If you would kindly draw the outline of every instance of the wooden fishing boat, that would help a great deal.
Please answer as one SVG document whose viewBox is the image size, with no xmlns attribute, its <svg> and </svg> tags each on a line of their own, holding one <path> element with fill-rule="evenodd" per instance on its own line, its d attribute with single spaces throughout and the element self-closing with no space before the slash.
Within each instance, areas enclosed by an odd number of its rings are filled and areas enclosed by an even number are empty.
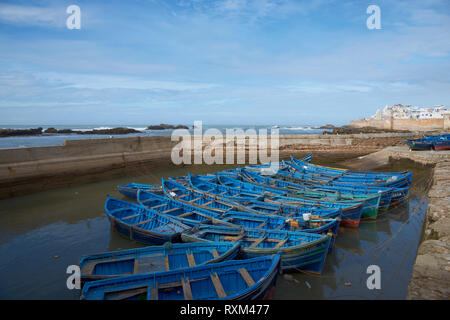
<svg viewBox="0 0 450 320">
<path fill-rule="evenodd" d="M 151 192 L 159 194 L 164 194 L 160 186 L 154 185 L 150 185 L 133 183 L 129 183 L 125 185 L 121 184 L 117 186 L 119 192 L 129 198 L 136 200 L 137 198 L 137 191 L 140 189 L 147 191 L 151 191 Z"/>
<path fill-rule="evenodd" d="M 324 173 L 306 171 L 303 167 L 293 162 L 285 162 L 288 169 L 284 170 L 289 172 L 295 176 L 300 176 L 306 179 L 313 179 L 320 180 L 326 183 L 331 181 L 336 182 L 342 182 L 352 184 L 363 184 L 369 186 L 394 187 L 403 187 L 411 185 L 412 175 L 412 171 L 401 175 L 396 175 L 388 176 L 390 175 L 372 176 L 353 176 L 345 175 L 345 172 L 341 175 L 331 175 Z"/>
<path fill-rule="evenodd" d="M 389 204 L 385 203 L 383 205 L 384 211 L 391 207 L 406 203 L 408 199 L 409 191 L 409 187 L 404 187 L 400 188 L 396 187 L 390 187 L 370 186 L 352 183 L 337 182 L 333 181 L 329 181 L 323 182 L 319 180 L 315 180 L 307 179 L 297 175 L 295 176 L 290 173 L 279 171 L 275 176 L 275 178 L 281 180 L 295 183 L 304 184 L 319 185 L 334 188 L 337 190 L 341 190 L 344 188 L 354 190 L 362 190 L 366 192 L 381 192 L 390 191 L 390 200 Z"/>
<path fill-rule="evenodd" d="M 220 220 L 220 214 L 215 211 L 197 207 L 191 204 L 179 201 L 172 198 L 169 198 L 164 195 L 161 196 L 150 191 L 144 191 L 144 189 L 139 189 L 138 192 L 137 201 L 142 205 L 150 209 L 163 214 L 168 215 L 191 227 L 195 226 L 200 223 L 215 224 L 226 224 L 232 226 L 232 225 L 224 221 Z"/>
<path fill-rule="evenodd" d="M 414 139 L 412 140 L 407 140 L 406 143 L 410 148 L 412 150 L 431 150 L 433 146 L 433 140 L 423 139 Z"/>
<path fill-rule="evenodd" d="M 312 154 L 309 154 L 303 158 L 301 159 L 305 162 L 310 163 L 312 160 Z"/>
<path fill-rule="evenodd" d="M 450 134 L 446 134 L 432 135 L 423 134 L 423 139 L 432 140 L 450 140 Z"/>
<path fill-rule="evenodd" d="M 234 228 L 200 225 L 182 233 L 182 240 L 185 242 L 230 242 L 241 241 L 241 253 L 242 257 L 247 258 L 270 255 L 276 253 L 281 253 L 282 262 L 281 267 L 282 271 L 293 270 L 301 270 L 307 272 L 320 274 L 323 268 L 332 236 L 309 233 L 282 231 L 254 229 L 243 229 L 238 230 Z"/>
<path fill-rule="evenodd" d="M 291 217 L 287 218 L 282 216 L 240 211 L 237 209 L 224 212 L 217 212 L 198 207 L 173 199 L 164 198 L 162 199 L 172 204 L 171 208 L 174 219 L 179 217 L 180 221 L 188 225 L 194 226 L 200 223 L 227 226 L 238 228 L 255 228 L 271 230 L 283 230 L 295 232 L 297 231 L 310 233 L 327 234 L 333 236 L 333 244 L 336 236 L 339 223 L 338 219 L 331 219 L 312 217 L 308 214 L 308 221 L 301 217 Z M 138 195 L 138 199 L 139 203 L 149 208 L 161 213 L 167 212 L 167 206 L 160 206 L 162 196 L 155 195 L 150 192 L 139 190 Z M 199 219 L 186 220 L 192 213 L 207 218 Z M 179 211 L 174 209 L 179 207 Z M 184 214 L 179 212 L 188 212 Z"/>
<path fill-rule="evenodd" d="M 177 242 L 181 239 L 179 234 L 190 227 L 168 216 L 156 212 L 143 206 L 117 199 L 108 196 L 105 205 L 105 210 L 113 228 L 122 235 L 132 240 L 144 243 L 155 244 L 163 244 L 166 242 Z"/>
<path fill-rule="evenodd" d="M 346 204 L 321 201 L 317 201 L 307 200 L 290 197 L 282 196 L 275 194 L 258 190 L 255 185 L 248 188 L 238 188 L 215 184 L 210 182 L 188 174 L 189 179 L 192 187 L 204 192 L 211 193 L 218 195 L 222 195 L 225 193 L 231 194 L 229 197 L 238 201 L 247 201 L 248 198 L 252 198 L 256 200 L 262 197 L 263 201 L 276 204 L 309 207 L 307 206 L 314 207 L 339 208 L 341 211 L 341 220 L 340 225 L 350 227 L 358 227 L 360 222 L 363 206 L 363 202 L 352 204 Z M 244 193 L 245 197 L 241 197 Z"/>
<path fill-rule="evenodd" d="M 255 215 L 250 213 L 240 212 L 228 212 L 221 215 L 221 220 L 231 223 L 245 229 L 249 228 L 252 229 L 277 230 L 295 232 L 302 232 L 326 235 L 332 236 L 329 247 L 329 251 L 331 251 L 334 245 L 339 226 L 339 221 L 336 219 L 326 219 L 322 218 L 318 219 L 311 219 L 309 216 L 307 221 L 301 218 L 296 219 L 270 215 Z"/>
<path fill-rule="evenodd" d="M 339 218 L 342 211 L 338 208 L 314 207 L 315 206 L 302 207 L 264 202 L 245 197 L 237 199 L 236 197 L 232 199 L 222 197 L 216 194 L 211 194 L 194 189 L 189 189 L 178 181 L 162 179 L 162 187 L 167 197 L 202 208 L 222 213 L 234 210 L 243 211 L 259 214 L 264 214 L 279 215 L 292 218 L 298 218 L 303 217 L 303 214 L 310 214 L 322 218 Z"/>
<path fill-rule="evenodd" d="M 390 208 L 391 208 L 405 204 L 408 201 L 409 197 L 409 187 L 405 187 L 403 188 L 395 188 L 392 194 L 392 200 L 391 198 Z"/>
<path fill-rule="evenodd" d="M 297 159 L 292 156 L 290 158 L 292 162 L 302 167 L 307 170 L 326 173 L 327 174 L 340 175 L 344 174 L 344 176 L 365 177 L 377 177 L 381 178 L 384 177 L 401 176 L 408 175 L 410 171 L 390 172 L 385 172 L 363 171 L 357 171 L 339 168 L 330 167 L 314 164 L 308 163 L 308 161 Z"/>
<path fill-rule="evenodd" d="M 140 275 L 134 275 L 86 283 L 82 290 L 81 299 L 92 300 L 135 300 L 139 299 L 154 300 L 257 300 L 273 297 L 274 290 L 280 266 L 280 254 L 267 256 L 244 260 L 234 260 L 198 266 L 185 269 L 159 272 Z"/>
<path fill-rule="evenodd" d="M 381 196 L 378 205 L 378 210 L 388 210 L 392 196 L 393 188 L 384 188 L 384 190 L 372 189 L 368 188 L 364 189 L 355 189 L 343 187 L 338 187 L 314 185 L 299 184 L 261 175 L 256 172 L 250 172 L 243 168 L 239 168 L 238 170 L 235 170 L 235 176 L 245 181 L 256 184 L 263 184 L 271 186 L 273 188 L 281 188 L 285 190 L 289 190 L 289 193 L 303 192 L 308 196 L 312 196 L 317 197 L 316 192 L 320 194 L 324 193 L 329 197 L 336 197 L 336 200 L 363 200 L 378 194 Z M 365 218 L 369 216 L 376 217 L 375 213 L 371 215 L 367 213 L 367 210 L 363 210 L 362 217 Z"/>
<path fill-rule="evenodd" d="M 183 243 L 177 244 L 167 243 L 161 246 L 153 246 L 142 248 L 108 252 L 91 255 L 83 256 L 80 261 L 81 277 L 82 282 L 111 278 L 135 274 L 149 273 L 182 269 L 204 264 L 215 263 L 234 259 L 237 255 L 240 249 L 240 242 L 232 243 L 202 243 Z"/>
<path fill-rule="evenodd" d="M 433 143 L 433 149 L 436 151 L 441 151 L 450 150 L 450 140 L 434 140 Z"/>
<path fill-rule="evenodd" d="M 332 203 L 348 205 L 352 206 L 362 203 L 363 205 L 361 218 L 376 219 L 381 198 L 381 194 L 379 193 L 367 195 L 355 196 L 349 195 L 345 198 L 340 194 L 335 194 L 324 192 L 314 191 L 306 189 L 290 190 L 276 186 L 238 180 L 228 176 L 218 176 L 216 181 L 226 186 L 252 190 L 257 187 L 262 187 L 265 192 L 273 192 L 288 197 L 297 199 L 301 202 L 313 203 L 318 202 L 325 205 Z M 214 182 L 210 180 L 209 182 Z"/>
</svg>

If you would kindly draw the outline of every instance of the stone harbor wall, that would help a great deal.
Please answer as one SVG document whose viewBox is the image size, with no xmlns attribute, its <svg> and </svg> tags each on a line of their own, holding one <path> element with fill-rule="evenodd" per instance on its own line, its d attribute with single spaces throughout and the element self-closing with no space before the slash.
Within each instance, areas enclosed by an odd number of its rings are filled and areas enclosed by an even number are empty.
<svg viewBox="0 0 450 320">
<path fill-rule="evenodd" d="M 450 160 L 440 162 L 435 166 L 433 176 L 433 184 L 428 194 L 429 199 L 427 212 L 424 223 L 424 238 L 419 247 L 409 287 L 407 299 L 450 299 Z"/>
<path fill-rule="evenodd" d="M 439 119 L 393 119 L 387 118 L 389 119 L 376 120 L 378 119 L 363 119 L 350 122 L 350 126 L 359 128 L 366 127 L 373 127 L 381 129 L 403 130 L 418 131 L 422 131 L 445 130 L 448 125 L 448 119 L 445 126 L 443 118 Z"/>
</svg>

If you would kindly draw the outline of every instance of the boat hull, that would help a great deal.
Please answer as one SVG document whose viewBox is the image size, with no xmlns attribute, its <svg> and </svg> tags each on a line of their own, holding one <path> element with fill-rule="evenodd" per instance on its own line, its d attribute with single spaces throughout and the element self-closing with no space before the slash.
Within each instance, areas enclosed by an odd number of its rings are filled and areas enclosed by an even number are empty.
<svg viewBox="0 0 450 320">
<path fill-rule="evenodd" d="M 301 248 L 293 250 L 260 250 L 249 248 L 242 248 L 242 257 L 248 259 L 262 256 L 279 252 L 281 253 L 281 269 L 283 272 L 290 271 L 296 271 L 300 270 L 306 272 L 317 274 L 321 273 L 325 262 L 331 240 L 330 236 L 327 241 L 322 241 L 318 243 L 312 244 L 306 248 Z"/>
<path fill-rule="evenodd" d="M 161 245 L 167 242 L 172 242 L 176 243 L 181 241 L 180 233 L 177 233 L 169 235 L 165 235 L 148 231 L 146 231 L 134 228 L 112 217 L 108 217 L 112 228 L 121 235 L 131 240 L 146 244 Z"/>
<path fill-rule="evenodd" d="M 342 208 L 341 219 L 340 225 L 346 227 L 357 228 L 359 225 L 361 219 L 363 204 L 358 204 L 360 205 L 351 206 L 353 207 Z"/>
<path fill-rule="evenodd" d="M 394 190 L 391 201 L 390 206 L 390 208 L 396 207 L 404 204 L 408 201 L 409 197 L 409 188 L 401 188 Z"/>
<path fill-rule="evenodd" d="M 240 250 L 240 243 L 233 244 L 215 243 L 208 244 L 202 243 L 180 244 L 157 246 L 101 253 L 82 257 L 80 261 L 81 277 L 81 283 L 85 282 L 113 278 L 127 275 L 167 271 L 190 267 L 189 256 L 191 254 L 195 265 L 201 265 L 220 262 L 234 259 L 238 254 Z"/>
<path fill-rule="evenodd" d="M 102 280 L 86 283 L 82 290 L 81 300 L 136 300 L 140 298 L 146 299 L 171 300 L 259 300 L 272 297 L 280 268 L 280 254 L 248 260 L 234 260 L 193 267 L 181 270 L 168 271 L 122 277 Z"/>
</svg>

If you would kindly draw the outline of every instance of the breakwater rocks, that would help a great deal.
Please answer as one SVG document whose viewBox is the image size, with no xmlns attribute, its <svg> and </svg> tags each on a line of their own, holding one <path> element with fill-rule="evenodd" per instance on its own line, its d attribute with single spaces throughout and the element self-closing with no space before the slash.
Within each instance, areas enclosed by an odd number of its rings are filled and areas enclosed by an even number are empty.
<svg viewBox="0 0 450 320">
<path fill-rule="evenodd" d="M 38 135 L 42 134 L 42 132 L 43 128 L 39 127 L 40 128 L 22 129 L 0 129 L 0 137 L 23 136 L 27 136 Z"/>
<path fill-rule="evenodd" d="M 79 134 L 83 135 L 96 134 L 102 135 L 109 134 L 122 134 L 139 133 L 140 131 L 131 128 L 117 127 L 118 128 L 104 129 L 96 129 L 84 131 L 76 131 L 69 129 L 62 129 L 58 130 L 54 128 L 49 128 L 44 131 L 44 133 L 53 134 Z"/>
<path fill-rule="evenodd" d="M 58 129 L 51 127 L 43 130 L 42 126 L 38 128 L 22 129 L 0 129 L 0 137 L 25 136 L 33 136 L 45 134 L 69 134 L 90 135 L 94 134 L 103 135 L 121 135 L 135 133 L 139 133 L 143 132 L 132 128 L 125 127 L 121 127 L 102 129 L 82 130 L 62 129 Z M 178 129 L 189 129 L 189 127 L 184 125 L 177 125 L 162 124 L 158 125 L 152 125 L 147 127 L 146 130 L 155 130 Z"/>
<path fill-rule="evenodd" d="M 332 129 L 332 131 L 324 131 L 323 133 L 324 135 L 341 134 L 348 134 L 371 133 L 402 133 L 409 132 L 411 131 L 405 130 L 397 130 L 386 128 L 381 128 L 366 126 L 368 127 L 357 127 L 347 126 L 335 127 L 331 125 L 326 125 L 328 126 L 323 126 L 319 128 L 322 129 Z"/>
<path fill-rule="evenodd" d="M 168 124 L 162 124 L 158 125 L 151 125 L 147 127 L 147 130 L 158 130 L 175 129 L 189 129 L 189 127 L 184 125 L 179 125 L 175 126 Z"/>
<path fill-rule="evenodd" d="M 433 184 L 428 194 L 429 199 L 427 212 L 424 223 L 424 228 L 423 241 L 419 247 L 409 287 L 407 299 L 450 299 L 450 161 L 442 161 L 435 165 L 433 176 Z"/>
</svg>

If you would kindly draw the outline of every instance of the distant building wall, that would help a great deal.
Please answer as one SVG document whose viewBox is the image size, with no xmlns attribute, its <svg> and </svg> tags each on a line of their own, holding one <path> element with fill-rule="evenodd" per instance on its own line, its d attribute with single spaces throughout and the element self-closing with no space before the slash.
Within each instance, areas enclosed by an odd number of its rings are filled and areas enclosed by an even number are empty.
<svg viewBox="0 0 450 320">
<path fill-rule="evenodd" d="M 383 129 L 405 130 L 422 131 L 426 131 L 440 129 L 445 129 L 444 122 L 449 129 L 450 125 L 450 115 L 446 115 L 448 120 L 440 119 L 388 119 L 381 120 L 371 119 L 364 119 L 350 122 L 350 126 L 359 128 L 364 127 L 373 127 Z"/>
<path fill-rule="evenodd" d="M 383 129 L 391 129 L 392 127 L 392 120 L 390 119 L 384 119 L 380 120 L 372 119 L 363 119 L 359 120 L 350 122 L 350 126 L 359 128 L 366 127 L 373 127 Z"/>
<path fill-rule="evenodd" d="M 442 115 L 444 118 L 443 122 L 444 120 L 444 130 L 450 130 L 450 113 Z"/>
<path fill-rule="evenodd" d="M 433 119 L 393 119 L 393 129 L 398 130 L 414 130 L 423 131 L 440 129 L 444 129 L 444 119 Z"/>
</svg>

